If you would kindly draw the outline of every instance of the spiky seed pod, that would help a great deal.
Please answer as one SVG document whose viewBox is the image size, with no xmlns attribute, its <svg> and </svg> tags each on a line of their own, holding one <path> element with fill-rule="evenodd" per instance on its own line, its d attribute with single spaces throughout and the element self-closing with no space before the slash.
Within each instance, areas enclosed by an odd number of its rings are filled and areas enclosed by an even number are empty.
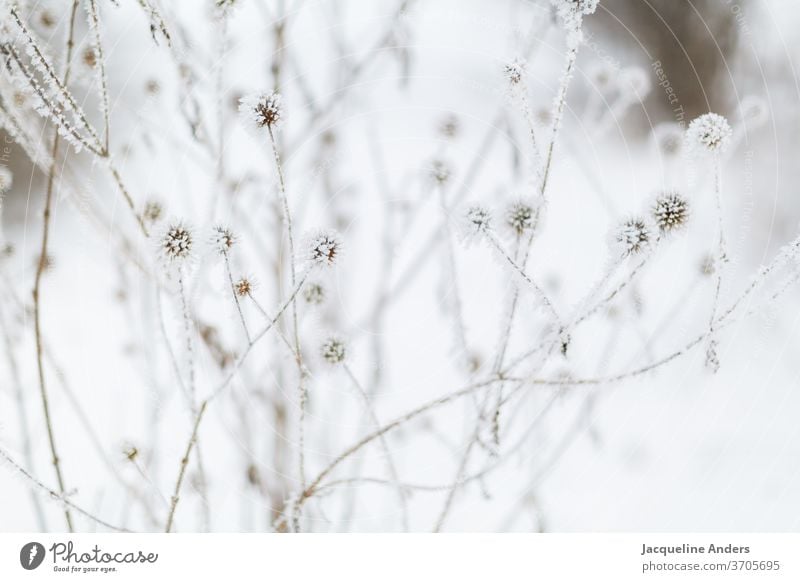
<svg viewBox="0 0 800 582">
<path fill-rule="evenodd" d="M 687 224 L 690 213 L 690 208 L 688 200 L 679 193 L 673 191 L 671 192 L 665 192 L 657 196 L 653 205 L 652 212 L 653 219 L 656 225 L 663 234 L 667 234 L 683 228 Z"/>
<path fill-rule="evenodd" d="M 484 206 L 476 205 L 468 209 L 465 216 L 466 228 L 467 234 L 474 236 L 488 233 L 491 229 L 492 218 L 490 210 Z"/>
<path fill-rule="evenodd" d="M 284 109 L 282 103 L 282 96 L 278 93 L 274 92 L 269 94 L 265 93 L 253 94 L 241 98 L 239 108 L 240 112 L 253 128 L 257 130 L 270 129 L 276 129 L 284 119 Z"/>
<path fill-rule="evenodd" d="M 656 145 L 661 153 L 666 156 L 676 156 L 681 152 L 684 141 L 684 134 L 679 125 L 675 123 L 663 123 L 656 126 L 653 131 L 653 136 Z"/>
<path fill-rule="evenodd" d="M 252 280 L 246 277 L 242 277 L 234 283 L 234 289 L 237 296 L 242 298 L 248 296 L 253 292 L 254 284 Z"/>
<path fill-rule="evenodd" d="M 347 355 L 347 348 L 345 342 L 338 336 L 330 336 L 322 342 L 320 349 L 320 354 L 326 362 L 332 365 L 337 365 L 343 363 Z"/>
<path fill-rule="evenodd" d="M 449 114 L 440 122 L 439 131 L 443 137 L 450 139 L 455 138 L 458 134 L 460 127 L 459 119 L 453 114 Z"/>
<path fill-rule="evenodd" d="M 160 247 L 162 258 L 169 263 L 179 263 L 187 261 L 191 256 L 193 249 L 193 236 L 190 229 L 182 223 L 178 222 L 171 225 L 165 230 L 160 239 Z"/>
<path fill-rule="evenodd" d="M 448 181 L 451 176 L 450 166 L 444 160 L 436 159 L 431 162 L 430 169 L 430 175 L 434 182 L 439 185 L 443 185 Z"/>
<path fill-rule="evenodd" d="M 505 224 L 510 228 L 512 232 L 518 236 L 528 233 L 532 233 L 536 229 L 539 219 L 539 207 L 526 201 L 518 200 L 509 205 L 505 214 Z"/>
<path fill-rule="evenodd" d="M 504 72 L 509 82 L 513 85 L 521 84 L 526 69 L 527 63 L 522 59 L 517 58 L 504 66 Z"/>
<path fill-rule="evenodd" d="M 626 220 L 619 226 L 614 234 L 613 240 L 620 256 L 623 258 L 640 254 L 650 247 L 653 239 L 652 232 L 645 219 L 639 217 L 635 217 Z"/>
<path fill-rule="evenodd" d="M 340 258 L 343 251 L 343 246 L 342 239 L 336 230 L 320 230 L 308 236 L 306 240 L 306 259 L 313 265 L 318 265 L 326 267 L 332 267 Z"/>
<path fill-rule="evenodd" d="M 733 133 L 731 127 L 725 117 L 714 113 L 707 113 L 698 117 L 691 122 L 687 131 L 687 137 L 690 144 L 693 148 L 712 153 L 716 153 L 723 152 L 730 144 Z"/>
<path fill-rule="evenodd" d="M 151 200 L 147 202 L 146 201 L 142 214 L 143 219 L 150 224 L 154 224 L 160 221 L 163 216 L 164 211 L 163 206 L 159 200 Z"/>
<path fill-rule="evenodd" d="M 230 252 L 236 242 L 236 237 L 229 228 L 219 225 L 214 227 L 211 238 L 211 242 L 213 247 L 218 254 L 224 255 Z"/>
<path fill-rule="evenodd" d="M 320 305 L 325 301 L 326 295 L 325 289 L 319 282 L 310 282 L 305 285 L 303 291 L 303 297 L 306 302 L 311 305 Z"/>
</svg>

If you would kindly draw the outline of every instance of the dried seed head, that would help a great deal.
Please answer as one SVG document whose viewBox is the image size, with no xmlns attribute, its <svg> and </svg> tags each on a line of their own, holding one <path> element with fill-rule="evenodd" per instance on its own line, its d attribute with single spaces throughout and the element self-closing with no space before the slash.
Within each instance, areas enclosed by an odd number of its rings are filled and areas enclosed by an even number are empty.
<svg viewBox="0 0 800 582">
<path fill-rule="evenodd" d="M 691 146 L 712 153 L 723 152 L 730 144 L 733 132 L 727 120 L 723 116 L 713 113 L 707 113 L 698 117 L 691 122 L 687 131 L 687 137 Z"/>
<path fill-rule="evenodd" d="M 89 69 L 93 69 L 97 67 L 98 61 L 97 54 L 92 46 L 87 46 L 82 50 L 81 55 L 81 63 Z"/>
<path fill-rule="evenodd" d="M 677 123 L 663 123 L 656 126 L 653 130 L 653 137 L 660 152 L 666 156 L 675 156 L 681 153 L 684 140 L 684 134 L 680 127 Z"/>
<path fill-rule="evenodd" d="M 144 220 L 150 224 L 154 224 L 160 221 L 163 216 L 164 209 L 160 201 L 152 199 L 145 203 L 142 215 Z"/>
<path fill-rule="evenodd" d="M 539 206 L 522 200 L 513 202 L 506 210 L 505 217 L 505 224 L 518 236 L 528 233 L 532 233 L 536 229 L 539 219 Z"/>
<path fill-rule="evenodd" d="M 254 282 L 250 278 L 242 277 L 234 283 L 234 290 L 237 296 L 242 298 L 248 296 L 252 293 L 254 286 Z"/>
<path fill-rule="evenodd" d="M 345 342 L 339 337 L 333 335 L 324 340 L 320 348 L 320 353 L 325 361 L 332 365 L 337 365 L 343 363 L 347 354 L 347 348 Z"/>
<path fill-rule="evenodd" d="M 334 265 L 339 259 L 343 250 L 343 244 L 340 235 L 334 230 L 320 230 L 308 236 L 306 242 L 306 256 L 308 261 L 313 265 L 319 265 L 329 267 Z"/>
<path fill-rule="evenodd" d="M 0 194 L 3 194 L 9 191 L 13 183 L 13 175 L 9 169 L 5 165 L 0 165 Z"/>
<path fill-rule="evenodd" d="M 690 210 L 689 204 L 687 199 L 677 192 L 664 192 L 656 197 L 652 210 L 653 220 L 661 232 L 665 234 L 681 229 L 687 224 L 689 218 Z"/>
<path fill-rule="evenodd" d="M 465 217 L 467 235 L 480 235 L 488 233 L 491 229 L 491 224 L 492 218 L 490 210 L 484 206 L 476 205 L 468 208 Z"/>
<path fill-rule="evenodd" d="M 189 228 L 182 223 L 178 222 L 168 227 L 165 231 L 160 240 L 161 257 L 170 263 L 183 262 L 190 258 L 193 250 L 193 237 Z"/>
<path fill-rule="evenodd" d="M 269 94 L 264 93 L 258 94 L 252 94 L 241 98 L 239 110 L 249 123 L 257 129 L 276 129 L 284 118 L 284 112 L 282 104 L 282 96 L 278 93 L 274 92 Z"/>
<path fill-rule="evenodd" d="M 152 97 L 154 97 L 161 92 L 161 86 L 158 80 L 154 78 L 146 80 L 144 88 L 146 94 Z"/>
<path fill-rule="evenodd" d="M 311 282 L 304 285 L 303 297 L 306 302 L 311 305 L 320 305 L 325 301 L 326 295 L 325 289 L 319 282 Z"/>
<path fill-rule="evenodd" d="M 37 15 L 37 22 L 40 27 L 44 30 L 49 30 L 53 28 L 57 23 L 57 17 L 49 10 L 45 8 L 40 10 Z"/>
<path fill-rule="evenodd" d="M 608 89 L 611 85 L 617 75 L 618 71 L 616 67 L 605 61 L 601 61 L 601 62 L 592 66 L 589 75 L 592 82 L 598 89 Z"/>
<path fill-rule="evenodd" d="M 740 107 L 742 121 L 746 124 L 749 129 L 753 129 L 765 123 L 769 118 L 770 111 L 768 103 L 759 96 L 751 95 L 742 99 Z"/>
<path fill-rule="evenodd" d="M 504 72 L 509 82 L 513 85 L 519 84 L 522 80 L 526 70 L 527 64 L 525 60 L 517 58 L 504 66 Z"/>
<path fill-rule="evenodd" d="M 454 114 L 449 114 L 440 122 L 439 131 L 443 137 L 450 139 L 457 137 L 460 127 L 459 118 Z"/>
<path fill-rule="evenodd" d="M 706 276 L 712 276 L 716 271 L 716 257 L 710 253 L 705 255 L 700 259 L 699 266 L 699 270 L 701 275 Z"/>
<path fill-rule="evenodd" d="M 443 160 L 439 159 L 436 159 L 431 162 L 429 169 L 430 175 L 434 182 L 439 185 L 443 185 L 448 181 L 451 176 L 451 170 L 449 164 Z"/>
<path fill-rule="evenodd" d="M 236 237 L 229 228 L 219 225 L 213 228 L 211 240 L 214 249 L 220 254 L 225 255 L 232 249 L 236 242 Z"/>
<path fill-rule="evenodd" d="M 653 238 L 652 232 L 645 219 L 639 217 L 635 217 L 626 220 L 619 226 L 614 234 L 613 241 L 618 251 L 618 254 L 623 258 L 643 253 L 649 247 L 652 242 Z"/>
</svg>

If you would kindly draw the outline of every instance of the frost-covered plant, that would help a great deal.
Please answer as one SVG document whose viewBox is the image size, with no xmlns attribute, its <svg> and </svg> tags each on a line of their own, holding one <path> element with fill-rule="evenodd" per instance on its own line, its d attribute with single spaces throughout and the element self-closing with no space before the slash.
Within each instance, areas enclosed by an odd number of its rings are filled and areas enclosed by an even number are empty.
<svg viewBox="0 0 800 582">
<path fill-rule="evenodd" d="M 655 224 L 662 234 L 668 234 L 681 229 L 685 227 L 689 219 L 690 213 L 690 206 L 688 200 L 678 192 L 674 191 L 670 191 L 659 194 L 655 199 L 652 208 L 652 217 Z"/>
<path fill-rule="evenodd" d="M 687 136 L 690 144 L 694 149 L 715 154 L 724 152 L 730 144 L 733 133 L 732 129 L 725 117 L 715 113 L 708 113 L 698 117 L 691 122 L 687 132 Z"/>
</svg>

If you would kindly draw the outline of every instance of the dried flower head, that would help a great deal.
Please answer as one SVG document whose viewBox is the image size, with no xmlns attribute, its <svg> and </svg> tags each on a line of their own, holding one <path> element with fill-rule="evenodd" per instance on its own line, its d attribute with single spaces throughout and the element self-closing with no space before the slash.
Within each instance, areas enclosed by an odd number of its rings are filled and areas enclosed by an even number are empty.
<svg viewBox="0 0 800 582">
<path fill-rule="evenodd" d="M 667 156 L 676 156 L 681 152 L 684 140 L 684 134 L 680 127 L 677 123 L 668 123 L 658 124 L 653 130 L 653 137 L 658 148 L 661 153 Z"/>
<path fill-rule="evenodd" d="M 245 117 L 247 121 L 257 129 L 275 129 L 284 120 L 284 112 L 282 104 L 282 96 L 278 93 L 274 92 L 269 94 L 263 93 L 247 95 L 240 99 L 240 113 Z"/>
<path fill-rule="evenodd" d="M 653 236 L 650 228 L 645 219 L 638 217 L 626 219 L 613 234 L 613 243 L 617 250 L 619 255 L 623 258 L 639 254 L 645 251 L 651 244 L 653 240 Z"/>
<path fill-rule="evenodd" d="M 232 249 L 236 242 L 236 238 L 230 229 L 224 226 L 218 225 L 213 228 L 211 239 L 211 243 L 214 249 L 220 254 L 225 255 Z"/>
<path fill-rule="evenodd" d="M 333 266 L 339 259 L 343 250 L 343 244 L 340 236 L 336 230 L 320 230 L 308 236 L 306 240 L 306 255 L 307 259 L 312 265 Z"/>
<path fill-rule="evenodd" d="M 89 69 L 93 69 L 97 67 L 98 61 L 97 54 L 93 46 L 87 46 L 81 51 L 80 58 L 82 64 Z"/>
<path fill-rule="evenodd" d="M 607 61 L 601 61 L 601 62 L 593 65 L 590 70 L 589 77 L 597 89 L 606 89 L 610 87 L 618 72 L 618 68 Z"/>
<path fill-rule="evenodd" d="M 725 117 L 714 113 L 707 113 L 698 117 L 691 122 L 687 131 L 687 135 L 689 142 L 694 148 L 698 148 L 711 153 L 723 152 L 729 146 L 733 133 L 731 127 Z"/>
<path fill-rule="evenodd" d="M 443 185 L 448 181 L 451 176 L 451 170 L 448 163 L 441 159 L 436 159 L 431 162 L 429 169 L 430 176 L 436 184 Z"/>
<path fill-rule="evenodd" d="M 193 236 L 190 229 L 181 222 L 178 222 L 171 225 L 165 230 L 160 239 L 160 245 L 161 255 L 163 259 L 170 263 L 183 262 L 190 258 L 193 250 Z"/>
<path fill-rule="evenodd" d="M 154 97 L 158 95 L 161 91 L 161 86 L 158 80 L 154 78 L 149 78 L 151 79 L 146 80 L 144 87 L 145 93 L 149 96 Z"/>
<path fill-rule="evenodd" d="M 9 191 L 13 183 L 13 175 L 9 169 L 5 165 L 0 165 L 0 194 L 3 194 Z"/>
<path fill-rule="evenodd" d="M 656 225 L 662 233 L 666 234 L 680 229 L 685 226 L 689 219 L 690 209 L 688 200 L 678 192 L 672 191 L 662 193 L 657 196 L 653 205 L 652 212 L 653 219 Z"/>
<path fill-rule="evenodd" d="M 309 282 L 304 286 L 303 293 L 303 297 L 306 302 L 311 305 L 320 305 L 325 301 L 326 295 L 325 289 L 319 282 Z"/>
<path fill-rule="evenodd" d="M 525 60 L 516 57 L 512 62 L 508 63 L 504 66 L 504 72 L 509 82 L 513 85 L 519 84 L 522 80 L 526 70 L 527 64 Z"/>
<path fill-rule="evenodd" d="M 234 284 L 234 290 L 237 296 L 242 298 L 248 296 L 252 293 L 254 286 L 254 282 L 250 278 L 246 277 L 240 277 Z"/>
<path fill-rule="evenodd" d="M 142 214 L 144 220 L 149 223 L 154 224 L 160 221 L 163 216 L 164 210 L 162 203 L 158 200 L 152 199 L 145 203 L 145 205 Z"/>
<path fill-rule="evenodd" d="M 454 138 L 459 134 L 460 125 L 458 117 L 454 114 L 449 114 L 440 122 L 439 131 L 443 137 L 450 139 Z"/>
<path fill-rule="evenodd" d="M 510 204 L 506 210 L 505 215 L 505 223 L 516 235 L 521 236 L 527 233 L 532 233 L 538 225 L 540 208 L 536 205 L 527 201 L 519 200 Z"/>
<path fill-rule="evenodd" d="M 699 264 L 699 270 L 701 275 L 706 276 L 712 276 L 716 271 L 716 258 L 712 252 L 701 257 Z"/>
<path fill-rule="evenodd" d="M 347 348 L 345 343 L 339 336 L 331 335 L 321 343 L 320 351 L 321 355 L 326 362 L 332 365 L 335 365 L 343 363 L 347 354 Z"/>
<path fill-rule="evenodd" d="M 465 215 L 465 226 L 468 235 L 480 235 L 488 233 L 491 229 L 492 216 L 490 210 L 484 206 L 476 205 L 469 208 Z"/>
<path fill-rule="evenodd" d="M 742 121 L 746 124 L 748 128 L 753 129 L 765 123 L 769 118 L 770 111 L 768 103 L 761 97 L 754 95 L 750 95 L 742 99 L 740 107 Z"/>
<path fill-rule="evenodd" d="M 36 18 L 36 22 L 43 30 L 50 31 L 57 23 L 57 16 L 47 9 L 43 8 L 37 13 Z"/>
</svg>

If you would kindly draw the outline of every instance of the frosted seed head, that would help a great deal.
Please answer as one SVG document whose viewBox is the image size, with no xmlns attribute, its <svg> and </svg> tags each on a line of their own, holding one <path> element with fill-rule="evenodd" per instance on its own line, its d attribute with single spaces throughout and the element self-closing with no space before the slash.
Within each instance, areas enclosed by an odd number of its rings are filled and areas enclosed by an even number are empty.
<svg viewBox="0 0 800 582">
<path fill-rule="evenodd" d="M 282 97 L 279 93 L 273 92 L 268 94 L 264 93 L 251 94 L 241 98 L 239 108 L 240 112 L 248 123 L 257 130 L 266 129 L 276 129 L 284 119 L 284 109 L 282 103 Z"/>
<path fill-rule="evenodd" d="M 254 282 L 251 278 L 247 277 L 240 277 L 234 284 L 234 290 L 237 296 L 241 298 L 245 297 L 250 296 L 255 286 Z"/>
<path fill-rule="evenodd" d="M 661 233 L 666 234 L 682 229 L 687 224 L 690 213 L 690 208 L 688 200 L 678 192 L 673 191 L 661 193 L 657 196 L 653 204 L 652 211 L 652 216 L 655 223 Z"/>
<path fill-rule="evenodd" d="M 320 305 L 325 302 L 326 294 L 325 288 L 319 282 L 310 282 L 305 285 L 303 291 L 303 298 L 308 305 Z"/>
<path fill-rule="evenodd" d="M 145 205 L 142 214 L 144 221 L 150 224 L 154 224 L 159 222 L 163 218 L 164 210 L 162 203 L 156 199 L 151 199 L 145 203 Z"/>
<path fill-rule="evenodd" d="M 5 193 L 9 191 L 13 184 L 13 175 L 11 171 L 5 166 L 0 165 L 0 195 Z"/>
<path fill-rule="evenodd" d="M 323 341 L 320 347 L 320 353 L 323 359 L 328 363 L 332 365 L 337 365 L 342 363 L 345 361 L 347 354 L 347 347 L 343 339 L 335 335 L 331 335 Z"/>
<path fill-rule="evenodd" d="M 769 119 L 770 112 L 768 103 L 759 96 L 751 95 L 742 99 L 740 107 L 742 121 L 746 124 L 748 128 L 753 129 L 762 125 Z"/>
<path fill-rule="evenodd" d="M 340 258 L 343 251 L 343 245 L 342 240 L 338 232 L 329 228 L 328 230 L 320 230 L 307 236 L 305 245 L 306 249 L 306 258 L 312 266 L 317 265 L 325 267 L 330 267 L 336 264 Z"/>
<path fill-rule="evenodd" d="M 699 264 L 699 271 L 702 276 L 711 277 L 716 271 L 716 259 L 713 254 L 709 253 L 701 257 Z"/>
<path fill-rule="evenodd" d="M 475 236 L 486 234 L 491 230 L 491 226 L 492 218 L 490 210 L 486 206 L 474 205 L 468 209 L 465 215 L 465 227 L 468 235 Z"/>
<path fill-rule="evenodd" d="M 447 162 L 441 159 L 435 159 L 430 163 L 429 170 L 429 174 L 433 182 L 441 186 L 445 184 L 450 178 L 452 174 L 450 166 Z"/>
<path fill-rule="evenodd" d="M 222 255 L 229 253 L 235 244 L 237 239 L 230 229 L 224 226 L 219 225 L 214 227 L 211 237 L 211 243 L 215 251 Z"/>
<path fill-rule="evenodd" d="M 441 120 L 439 127 L 439 131 L 442 136 L 449 139 L 453 139 L 458 135 L 460 128 L 460 123 L 458 117 L 454 114 L 449 114 Z"/>
<path fill-rule="evenodd" d="M 679 155 L 683 147 L 684 139 L 684 133 L 677 123 L 663 123 L 656 126 L 653 130 L 653 138 L 658 149 L 664 156 L 674 156 Z"/>
<path fill-rule="evenodd" d="M 525 200 L 518 200 L 510 204 L 507 208 L 505 214 L 505 224 L 512 232 L 518 236 L 533 233 L 538 225 L 540 208 L 538 205 Z"/>
<path fill-rule="evenodd" d="M 191 258 L 193 250 L 193 236 L 190 229 L 181 222 L 176 222 L 167 227 L 161 236 L 159 242 L 161 255 L 162 259 L 171 264 L 183 263 Z"/>
<path fill-rule="evenodd" d="M 515 85 L 521 83 L 525 74 L 527 65 L 526 61 L 517 57 L 512 62 L 508 63 L 504 66 L 504 73 L 510 84 Z"/>
<path fill-rule="evenodd" d="M 597 89 L 607 89 L 612 86 L 612 84 L 617 76 L 618 72 L 617 68 L 606 62 L 603 61 L 592 66 L 589 75 L 590 79 Z"/>
<path fill-rule="evenodd" d="M 651 230 L 645 219 L 640 217 L 634 217 L 626 220 L 619 225 L 613 236 L 612 242 L 619 256 L 623 258 L 641 254 L 649 248 L 653 240 L 653 235 Z"/>
<path fill-rule="evenodd" d="M 693 148 L 712 153 L 723 152 L 730 144 L 733 133 L 731 127 L 725 117 L 714 113 L 707 113 L 698 117 L 691 122 L 687 131 L 687 136 L 689 143 Z"/>
</svg>

